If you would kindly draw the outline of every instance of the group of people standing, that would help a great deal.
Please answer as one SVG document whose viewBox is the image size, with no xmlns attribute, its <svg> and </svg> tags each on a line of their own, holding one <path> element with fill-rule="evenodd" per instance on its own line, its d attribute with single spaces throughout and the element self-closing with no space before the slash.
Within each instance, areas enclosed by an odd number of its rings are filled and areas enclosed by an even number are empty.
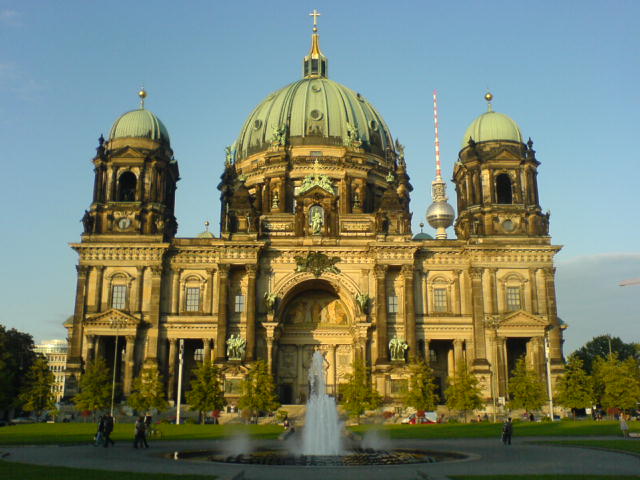
<svg viewBox="0 0 640 480">
<path fill-rule="evenodd" d="M 102 446 L 106 449 L 110 443 L 113 447 L 115 444 L 110 436 L 114 428 L 114 417 L 108 414 L 100 416 L 98 423 L 98 429 L 95 438 L 94 446 Z M 149 448 L 147 437 L 151 430 L 152 418 L 151 414 L 149 412 L 144 416 L 139 416 L 135 423 L 134 430 L 134 448 Z"/>
</svg>

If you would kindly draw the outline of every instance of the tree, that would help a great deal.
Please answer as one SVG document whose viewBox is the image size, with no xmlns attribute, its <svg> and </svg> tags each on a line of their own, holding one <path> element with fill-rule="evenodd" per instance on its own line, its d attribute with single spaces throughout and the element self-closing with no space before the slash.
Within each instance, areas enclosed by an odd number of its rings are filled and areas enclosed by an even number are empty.
<svg viewBox="0 0 640 480">
<path fill-rule="evenodd" d="M 556 388 L 556 401 L 563 406 L 571 409 L 575 417 L 575 410 L 592 406 L 595 399 L 592 379 L 584 370 L 582 361 L 577 355 L 571 354 L 565 366 L 565 373 L 558 378 Z"/>
<path fill-rule="evenodd" d="M 409 406 L 414 408 L 419 411 L 433 410 L 437 403 L 435 381 L 433 371 L 423 360 L 415 364 L 411 365 L 408 390 L 404 397 L 404 402 Z"/>
<path fill-rule="evenodd" d="M 348 414 L 352 417 L 355 417 L 358 424 L 360 423 L 360 416 L 364 413 L 366 409 L 376 409 L 382 402 L 382 397 L 373 387 L 369 378 L 369 372 L 363 360 L 357 360 L 354 365 L 354 369 L 352 374 L 347 376 L 347 383 L 343 384 L 341 391 L 343 399 L 343 405 Z"/>
<path fill-rule="evenodd" d="M 280 405 L 275 390 L 275 385 L 272 376 L 269 371 L 268 366 L 264 361 L 256 361 L 243 382 L 243 393 L 238 402 L 238 405 L 241 409 L 249 411 L 253 415 L 259 415 L 259 412 L 269 412 L 277 409 Z"/>
<path fill-rule="evenodd" d="M 446 403 L 449 409 L 462 412 L 466 423 L 468 412 L 482 407 L 483 403 L 478 379 L 470 372 L 466 363 L 462 363 L 454 376 L 445 392 L 447 399 Z"/>
<path fill-rule="evenodd" d="M 204 412 L 212 410 L 221 410 L 227 403 L 224 397 L 223 382 L 222 374 L 217 366 L 211 362 L 203 362 L 195 371 L 195 377 L 191 383 L 191 390 L 186 393 L 186 398 L 192 411 L 198 411 L 203 424 L 204 422 Z"/>
<path fill-rule="evenodd" d="M 26 379 L 27 373 L 33 364 L 36 358 L 33 339 L 31 335 L 19 331 L 15 329 L 6 330 L 4 326 L 0 325 L 0 410 L 6 410 L 11 408 L 20 406 L 19 394 L 22 390 Z"/>
<path fill-rule="evenodd" d="M 601 358 L 596 359 L 594 363 L 594 380 L 596 393 L 599 398 L 599 403 L 605 408 L 619 408 L 624 410 L 635 408 L 640 400 L 640 368 L 637 361 L 633 358 L 629 357 L 621 361 L 615 353 L 605 359 Z"/>
<path fill-rule="evenodd" d="M 139 376 L 134 381 L 132 387 L 132 392 L 127 401 L 129 405 L 140 413 L 151 409 L 164 410 L 168 405 L 165 399 L 163 381 L 156 364 L 149 364 L 144 366 Z"/>
<path fill-rule="evenodd" d="M 83 375 L 81 376 L 79 384 L 79 393 L 73 399 L 76 409 L 83 411 L 88 411 L 93 412 L 105 409 L 110 405 L 112 384 L 110 372 L 103 358 L 99 357 L 97 359 L 88 364 Z"/>
<path fill-rule="evenodd" d="M 51 390 L 55 378 L 53 374 L 49 369 L 48 360 L 43 356 L 38 356 L 29 370 L 20 394 L 19 399 L 22 404 L 22 409 L 28 412 L 34 412 L 39 417 L 43 411 L 55 409 L 55 400 Z"/>
<path fill-rule="evenodd" d="M 510 400 L 509 405 L 511 409 L 517 409 L 521 408 L 530 411 L 539 409 L 543 406 L 547 399 L 546 390 L 543 381 L 534 370 L 527 368 L 525 358 L 522 357 L 517 360 L 515 368 L 509 381 L 509 389 Z"/>
<path fill-rule="evenodd" d="M 640 352 L 635 343 L 625 343 L 618 337 L 612 337 L 609 335 L 601 335 L 594 338 L 579 349 L 574 354 L 583 361 L 585 371 L 589 374 L 593 373 L 594 362 L 598 358 L 607 359 L 610 353 L 616 353 L 621 361 L 631 357 L 640 361 Z"/>
</svg>

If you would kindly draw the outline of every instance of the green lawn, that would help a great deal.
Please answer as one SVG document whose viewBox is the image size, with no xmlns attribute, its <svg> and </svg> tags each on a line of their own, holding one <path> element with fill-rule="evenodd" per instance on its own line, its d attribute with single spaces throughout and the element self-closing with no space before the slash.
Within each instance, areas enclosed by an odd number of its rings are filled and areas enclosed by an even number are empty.
<svg viewBox="0 0 640 480">
<path fill-rule="evenodd" d="M 429 439 L 452 438 L 496 438 L 500 436 L 502 427 L 500 423 L 487 423 L 474 424 L 453 424 L 391 425 L 363 425 L 350 427 L 354 432 L 363 433 L 370 429 L 377 429 L 385 433 L 392 439 L 407 439 L 412 438 Z M 566 420 L 554 422 L 514 422 L 514 436 L 611 436 L 620 435 L 619 424 L 615 421 L 596 421 L 585 420 L 579 421 Z M 640 431 L 640 422 L 631 422 L 630 427 L 631 431 Z"/>
<path fill-rule="evenodd" d="M 53 480 L 112 480 L 116 478 L 120 480 L 210 480 L 217 478 L 216 476 L 184 475 L 118 472 L 101 470 L 83 469 L 49 466 L 42 466 L 0 461 L 0 478 L 27 480 L 38 480 L 42 479 Z"/>
<path fill-rule="evenodd" d="M 40 423 L 36 424 L 18 425 L 0 428 L 0 445 L 68 444 L 92 442 L 96 431 L 96 425 L 89 423 L 62 423 L 54 424 Z M 222 425 L 183 425 L 161 424 L 156 427 L 163 432 L 163 440 L 192 440 L 217 439 L 239 433 L 244 433 L 254 438 L 275 439 L 284 429 L 279 425 L 234 425 L 230 426 Z M 133 441 L 133 435 L 134 425 L 130 424 L 116 424 L 111 438 L 115 441 Z"/>
<path fill-rule="evenodd" d="M 498 475 L 476 476 L 467 475 L 463 476 L 449 476 L 449 478 L 459 480 L 636 480 L 640 478 L 640 476 L 599 475 Z"/>
<path fill-rule="evenodd" d="M 636 439 L 616 439 L 612 440 L 574 440 L 556 441 L 544 442 L 551 444 L 564 445 L 579 446 L 595 448 L 628 452 L 640 455 L 640 440 Z"/>
<path fill-rule="evenodd" d="M 0 428 L 0 445 L 91 443 L 96 430 L 95 423 L 61 423 L 59 424 L 39 424 L 19 425 Z M 501 424 L 481 423 L 477 424 L 374 425 L 365 425 L 350 427 L 354 432 L 363 433 L 370 429 L 378 429 L 392 439 L 495 438 L 500 436 Z M 274 439 L 284 430 L 278 425 L 182 425 L 162 424 L 157 427 L 162 431 L 164 440 L 191 440 L 218 439 L 242 432 L 254 438 Z M 602 422 L 568 420 L 554 423 L 518 422 L 514 424 L 514 436 L 519 437 L 553 436 L 557 437 L 570 436 L 620 436 L 618 423 L 614 421 Z M 112 436 L 115 441 L 133 441 L 133 424 L 124 424 L 118 423 Z M 630 422 L 631 431 L 640 431 L 640 422 Z"/>
</svg>

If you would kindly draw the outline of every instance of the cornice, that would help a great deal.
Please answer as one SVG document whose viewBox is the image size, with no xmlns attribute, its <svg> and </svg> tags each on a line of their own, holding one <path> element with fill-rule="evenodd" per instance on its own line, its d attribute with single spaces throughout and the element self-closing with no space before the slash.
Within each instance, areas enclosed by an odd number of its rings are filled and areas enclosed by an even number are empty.
<svg viewBox="0 0 640 480">
<path fill-rule="evenodd" d="M 70 245 L 79 255 L 81 261 L 87 262 L 100 261 L 132 261 L 161 262 L 170 245 L 168 243 L 152 245 L 146 244 L 137 244 L 115 245 L 75 243 Z"/>
</svg>

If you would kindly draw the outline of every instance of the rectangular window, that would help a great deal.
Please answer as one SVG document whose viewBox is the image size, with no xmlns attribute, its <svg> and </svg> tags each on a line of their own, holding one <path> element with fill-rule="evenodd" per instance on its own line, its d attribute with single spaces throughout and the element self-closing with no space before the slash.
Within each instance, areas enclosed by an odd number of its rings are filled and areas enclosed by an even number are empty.
<svg viewBox="0 0 640 480">
<path fill-rule="evenodd" d="M 445 288 L 435 288 L 433 291 L 433 304 L 435 312 L 447 312 L 448 307 L 447 302 L 447 292 Z"/>
<path fill-rule="evenodd" d="M 119 309 L 125 309 L 126 299 L 127 285 L 112 285 L 112 300 L 111 304 L 112 308 Z"/>
<path fill-rule="evenodd" d="M 398 297 L 394 295 L 392 295 L 388 297 L 388 313 L 392 313 L 394 314 L 398 312 Z"/>
<path fill-rule="evenodd" d="M 187 312 L 195 312 L 199 311 L 200 307 L 200 287 L 187 287 L 186 290 L 186 299 L 185 308 Z"/>
<path fill-rule="evenodd" d="M 244 312 L 245 308 L 245 297 L 242 295 L 236 295 L 235 298 L 235 312 L 238 313 Z"/>
<path fill-rule="evenodd" d="M 513 311 L 521 309 L 521 291 L 520 287 L 507 287 L 506 289 L 507 311 Z"/>
</svg>

